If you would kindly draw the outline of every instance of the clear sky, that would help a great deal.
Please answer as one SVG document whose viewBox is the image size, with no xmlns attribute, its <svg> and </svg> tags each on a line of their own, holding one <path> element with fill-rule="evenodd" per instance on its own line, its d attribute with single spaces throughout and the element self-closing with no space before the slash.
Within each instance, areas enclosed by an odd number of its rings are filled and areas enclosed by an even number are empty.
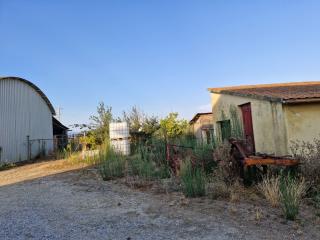
<svg viewBox="0 0 320 240">
<path fill-rule="evenodd" d="M 28 0 L 0 0 L 0 76 L 20 76 L 33 82 L 45 92 L 55 107 L 63 107 L 62 121 L 67 124 L 88 122 L 88 116 L 94 113 L 98 102 L 102 101 L 113 107 L 115 114 L 119 114 L 133 105 L 137 105 L 147 113 L 162 116 L 173 110 L 179 112 L 182 117 L 189 118 L 195 113 L 209 110 L 210 97 L 206 89 L 210 87 L 245 84 L 313 80 L 320 79 L 320 1 L 281 0 L 271 1 L 227 1 L 149 0 L 144 1 L 134 0 L 95 1 L 67 0 L 38 1 Z"/>
</svg>

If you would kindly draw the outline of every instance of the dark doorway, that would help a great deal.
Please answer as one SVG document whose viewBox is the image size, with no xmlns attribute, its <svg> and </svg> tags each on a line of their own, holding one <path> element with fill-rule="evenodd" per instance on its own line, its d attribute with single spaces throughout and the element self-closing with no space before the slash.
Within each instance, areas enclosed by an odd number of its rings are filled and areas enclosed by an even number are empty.
<svg viewBox="0 0 320 240">
<path fill-rule="evenodd" d="M 244 130 L 244 136 L 247 143 L 248 148 L 253 152 L 255 152 L 255 151 L 254 132 L 253 131 L 252 113 L 251 108 L 251 103 L 247 103 L 247 104 L 240 105 L 242 113 Z"/>
<path fill-rule="evenodd" d="M 230 139 L 231 135 L 231 125 L 230 120 L 219 121 L 221 133 L 221 138 L 224 142 L 225 140 L 228 141 Z"/>
</svg>

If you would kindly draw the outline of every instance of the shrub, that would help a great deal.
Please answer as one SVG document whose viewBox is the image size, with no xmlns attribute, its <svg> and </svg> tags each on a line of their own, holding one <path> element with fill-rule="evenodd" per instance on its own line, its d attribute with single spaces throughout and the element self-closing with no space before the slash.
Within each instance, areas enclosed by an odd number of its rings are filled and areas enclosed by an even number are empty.
<svg viewBox="0 0 320 240">
<path fill-rule="evenodd" d="M 238 180 L 240 175 L 240 167 L 239 162 L 236 161 L 230 153 L 231 147 L 231 145 L 227 142 L 223 142 L 218 145 L 215 150 L 214 154 L 214 158 L 217 162 L 218 163 L 218 167 L 219 175 L 223 176 L 225 182 L 230 185 Z"/>
<path fill-rule="evenodd" d="M 210 198 L 215 199 L 229 199 L 230 197 L 230 191 L 229 187 L 224 180 L 223 176 L 219 175 L 220 172 L 219 171 L 215 171 L 215 172 L 208 177 L 207 176 L 206 192 Z"/>
<path fill-rule="evenodd" d="M 156 174 L 155 171 L 155 167 L 152 161 L 147 160 L 142 158 L 141 157 L 140 155 L 136 155 L 129 160 L 129 170 L 131 175 L 134 175 L 142 177 L 149 180 L 154 179 Z"/>
<path fill-rule="evenodd" d="M 183 193 L 188 197 L 193 197 L 204 196 L 206 192 L 206 177 L 204 172 L 201 168 L 197 167 L 193 167 L 191 162 L 190 159 L 186 159 L 181 165 L 180 175 L 182 183 Z"/>
<path fill-rule="evenodd" d="M 111 148 L 107 148 L 100 156 L 100 162 L 99 171 L 104 181 L 109 180 L 120 177 L 123 177 L 125 173 L 125 168 L 126 162 L 124 157 L 114 152 Z"/>
<path fill-rule="evenodd" d="M 150 144 L 140 144 L 137 149 L 137 154 L 131 158 L 129 162 L 130 172 L 131 175 L 137 175 L 146 179 L 146 180 L 150 180 L 158 178 L 166 178 L 170 177 L 170 170 L 168 164 L 166 160 L 166 153 L 165 144 L 163 141 L 159 141 L 153 139 Z"/>
<path fill-rule="evenodd" d="M 320 160 L 319 162 L 320 156 L 320 139 L 314 139 L 313 142 L 297 141 L 293 141 L 291 145 L 291 150 L 293 154 L 294 157 L 300 160 L 301 164 L 300 165 L 300 169 L 302 174 L 306 180 L 310 185 L 312 192 L 317 192 L 320 184 Z"/>
<path fill-rule="evenodd" d="M 278 176 L 267 176 L 263 178 L 261 183 L 258 184 L 258 188 L 260 192 L 261 192 L 271 205 L 273 207 L 278 207 L 280 204 L 280 177 Z"/>
<path fill-rule="evenodd" d="M 133 156 L 129 161 L 129 174 L 139 176 L 147 180 L 151 180 L 159 178 L 161 179 L 170 177 L 170 173 L 169 168 L 168 166 L 164 164 L 159 164 L 157 167 L 157 165 L 154 161 L 142 158 L 140 154 Z"/>
<path fill-rule="evenodd" d="M 200 164 L 203 168 L 207 174 L 213 173 L 212 172 L 217 165 L 213 158 L 213 145 L 202 143 L 198 144 L 194 147 L 193 152 L 194 156 L 197 160 L 197 164 Z"/>
<path fill-rule="evenodd" d="M 302 199 L 306 192 L 306 183 L 304 178 L 298 179 L 288 175 L 289 176 L 285 176 L 281 177 L 280 184 L 280 192 L 282 207 L 284 213 L 286 218 L 289 220 L 295 220 L 296 217 L 299 212 L 299 207 Z"/>
</svg>

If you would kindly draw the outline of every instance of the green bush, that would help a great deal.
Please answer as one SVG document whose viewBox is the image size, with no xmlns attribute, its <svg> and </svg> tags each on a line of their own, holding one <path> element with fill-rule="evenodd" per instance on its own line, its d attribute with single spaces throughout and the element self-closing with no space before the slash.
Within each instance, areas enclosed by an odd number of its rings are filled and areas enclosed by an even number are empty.
<svg viewBox="0 0 320 240">
<path fill-rule="evenodd" d="M 155 178 L 155 168 L 154 164 L 150 161 L 145 159 L 142 159 L 141 156 L 137 155 L 133 157 L 132 157 L 129 162 L 130 172 L 131 175 L 139 176 L 149 180 Z"/>
<path fill-rule="evenodd" d="M 125 158 L 121 155 L 114 152 L 111 148 L 107 148 L 100 156 L 100 162 L 99 171 L 104 181 L 109 180 L 117 178 L 122 177 L 125 175 L 125 170 L 126 162 Z"/>
<path fill-rule="evenodd" d="M 183 193 L 188 197 L 195 197 L 204 196 L 206 192 L 206 176 L 203 170 L 199 167 L 193 167 L 191 162 L 190 159 L 186 159 L 181 165 L 180 173 L 180 177 L 182 182 Z"/>
<path fill-rule="evenodd" d="M 299 212 L 299 208 L 301 203 L 301 201 L 306 192 L 306 184 L 304 179 L 293 178 L 291 175 L 287 175 L 282 177 L 280 183 L 280 195 L 282 206 L 283 211 L 285 216 L 288 220 L 295 220 Z"/>
<path fill-rule="evenodd" d="M 171 177 L 170 176 L 170 174 L 169 167 L 163 164 L 157 166 L 157 165 L 154 161 L 147 159 L 142 158 L 140 154 L 133 156 L 129 161 L 129 170 L 131 175 L 139 176 L 147 180 L 151 180 L 161 178 L 159 179 Z"/>
</svg>

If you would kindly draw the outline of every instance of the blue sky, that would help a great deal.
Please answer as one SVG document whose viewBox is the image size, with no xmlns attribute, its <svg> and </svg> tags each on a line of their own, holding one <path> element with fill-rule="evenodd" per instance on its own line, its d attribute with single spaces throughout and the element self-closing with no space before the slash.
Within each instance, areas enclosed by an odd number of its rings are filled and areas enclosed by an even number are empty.
<svg viewBox="0 0 320 240">
<path fill-rule="evenodd" d="M 189 118 L 196 112 L 208 110 L 210 97 L 206 89 L 210 87 L 245 84 L 315 80 L 320 79 L 320 1 L 230 1 L 195 1 L 152 0 L 140 1 L 128 0 L 100 1 L 60 0 L 50 1 L 0 0 L 0 76 L 20 76 L 33 82 L 45 92 L 55 107 L 63 107 L 62 121 L 67 124 L 88 122 L 88 117 L 93 114 L 100 100 L 113 107 L 115 114 L 119 114 L 133 105 L 137 105 L 147 113 L 162 116 L 171 111 L 178 111 L 182 117 Z"/>
</svg>

